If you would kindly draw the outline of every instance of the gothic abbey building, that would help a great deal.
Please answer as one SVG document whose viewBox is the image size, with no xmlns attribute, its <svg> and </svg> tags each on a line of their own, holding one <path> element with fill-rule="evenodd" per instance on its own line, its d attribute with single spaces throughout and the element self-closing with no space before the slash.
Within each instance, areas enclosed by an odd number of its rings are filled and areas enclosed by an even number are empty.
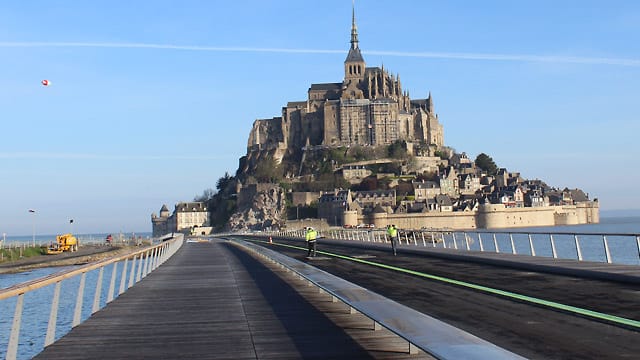
<svg viewBox="0 0 640 360">
<path fill-rule="evenodd" d="M 343 82 L 312 84 L 308 91 L 307 101 L 289 102 L 282 110 L 282 116 L 269 119 L 260 119 L 255 121 L 248 140 L 248 155 L 255 151 L 274 151 L 275 157 L 279 161 L 288 149 L 299 149 L 306 146 L 336 147 L 354 145 L 373 146 L 388 145 L 398 140 L 424 145 L 433 150 L 444 146 L 443 128 L 434 110 L 433 100 L 430 93 L 427 99 L 410 99 L 408 92 L 403 90 L 399 75 L 390 74 L 384 67 L 367 67 L 359 47 L 358 34 L 355 19 L 355 13 L 352 13 L 351 46 L 344 62 L 344 77 Z"/>
</svg>

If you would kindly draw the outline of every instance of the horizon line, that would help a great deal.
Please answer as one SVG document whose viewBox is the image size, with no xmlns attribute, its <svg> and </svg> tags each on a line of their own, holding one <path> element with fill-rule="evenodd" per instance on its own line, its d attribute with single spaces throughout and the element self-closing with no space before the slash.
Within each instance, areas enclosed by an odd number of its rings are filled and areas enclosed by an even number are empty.
<svg viewBox="0 0 640 360">
<path fill-rule="evenodd" d="M 362 54 L 401 57 L 427 58 L 460 60 L 508 61 L 523 62 L 570 63 L 580 64 L 607 65 L 640 67 L 640 59 L 603 57 L 562 56 L 552 55 L 508 54 L 440 52 L 418 52 L 402 51 L 372 50 L 368 51 L 362 50 Z M 347 50 L 295 48 L 241 47 L 228 47 L 147 43 L 116 43 L 106 42 L 102 43 L 90 42 L 0 42 L 0 47 L 21 47 L 26 48 L 49 47 L 107 48 L 134 49 L 147 49 L 170 50 L 215 52 L 236 52 L 318 54 L 346 54 Z"/>
</svg>

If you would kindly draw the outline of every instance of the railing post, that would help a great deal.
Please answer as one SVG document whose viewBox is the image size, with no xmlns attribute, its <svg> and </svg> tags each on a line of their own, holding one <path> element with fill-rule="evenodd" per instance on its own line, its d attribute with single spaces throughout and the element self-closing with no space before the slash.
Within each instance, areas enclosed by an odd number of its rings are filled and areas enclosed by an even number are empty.
<svg viewBox="0 0 640 360">
<path fill-rule="evenodd" d="M 140 253 L 140 257 L 138 267 L 136 273 L 136 279 L 135 281 L 136 283 L 140 281 L 142 276 L 142 271 L 146 263 L 143 253 Z"/>
<path fill-rule="evenodd" d="M 415 234 L 415 231 L 412 231 L 413 241 L 414 239 L 414 245 L 417 246 L 417 242 Z"/>
<path fill-rule="evenodd" d="M 159 265 L 158 263 L 159 261 L 160 256 L 162 253 L 162 247 L 158 247 L 155 249 L 155 253 L 153 257 L 153 261 L 151 271 L 155 270 Z"/>
<path fill-rule="evenodd" d="M 484 250 L 483 244 L 481 236 L 481 233 L 477 233 L 479 242 L 480 251 L 483 252 Z"/>
<path fill-rule="evenodd" d="M 101 291 L 103 278 L 104 268 L 104 266 L 100 267 L 100 268 L 95 290 L 93 303 L 92 310 L 91 314 L 93 314 L 99 310 L 100 300 Z"/>
<path fill-rule="evenodd" d="M 80 324 L 81 320 L 81 314 L 83 302 L 84 294 L 84 290 L 86 279 L 86 272 L 83 272 L 81 276 L 80 283 L 78 289 L 77 297 L 75 307 L 73 319 L 72 324 L 72 328 L 73 328 Z"/>
<path fill-rule="evenodd" d="M 149 250 L 145 251 L 145 258 L 144 265 L 142 268 L 141 278 L 145 278 L 148 275 L 149 271 L 150 265 L 152 261 L 151 253 L 153 252 L 153 248 Z"/>
<path fill-rule="evenodd" d="M 606 236 L 607 235 L 603 235 L 603 240 L 605 251 L 606 259 L 607 263 L 612 263 L 612 261 L 609 248 L 608 243 Z"/>
<path fill-rule="evenodd" d="M 60 291 L 61 285 L 61 281 L 57 281 L 55 286 L 54 291 L 47 330 L 44 343 L 44 348 L 51 344 L 55 341 L 55 337 L 57 324 L 57 316 L 59 304 Z"/>
<path fill-rule="evenodd" d="M 122 294 L 125 290 L 126 279 L 127 269 L 128 259 L 127 257 L 124 261 L 123 269 L 121 273 L 121 277 L 119 289 L 119 293 L 117 294 Z"/>
<path fill-rule="evenodd" d="M 114 296 L 115 285 L 117 272 L 117 262 L 114 262 L 113 265 L 112 273 L 106 301 L 106 303 L 110 303 L 113 300 Z"/>
<path fill-rule="evenodd" d="M 19 340 L 19 336 L 21 324 L 21 320 L 24 298 L 24 293 L 18 295 L 15 308 L 12 326 L 9 340 L 7 349 L 6 360 L 12 360 L 16 359 Z"/>
<path fill-rule="evenodd" d="M 131 264 L 131 268 L 130 272 L 129 281 L 127 289 L 133 286 L 135 278 L 135 273 L 137 262 L 136 264 L 136 259 L 137 255 L 134 255 Z"/>
<path fill-rule="evenodd" d="M 158 250 L 158 247 L 156 247 L 150 252 L 149 267 L 148 265 L 147 275 L 154 270 L 154 263 L 156 258 L 156 254 Z"/>
<path fill-rule="evenodd" d="M 163 260 L 167 250 L 166 251 L 167 246 L 166 244 L 159 248 L 159 249 L 158 253 L 154 262 L 154 269 L 160 266 L 163 262 Z"/>
<path fill-rule="evenodd" d="M 500 253 L 500 252 L 496 236 L 496 233 L 493 233 L 493 237 L 495 250 L 496 253 Z"/>
<path fill-rule="evenodd" d="M 514 241 L 513 236 L 512 232 L 511 234 L 510 232 L 509 235 L 512 250 L 512 254 L 516 254 L 516 250 Z"/>
<path fill-rule="evenodd" d="M 421 232 L 421 236 L 423 241 L 423 247 L 426 247 L 426 242 L 424 236 L 424 232 Z"/>
<path fill-rule="evenodd" d="M 531 256 L 536 256 L 531 233 L 529 233 L 528 236 L 530 248 L 531 254 Z"/>
<path fill-rule="evenodd" d="M 432 231 L 431 230 L 430 234 L 432 242 L 432 245 L 435 249 L 436 246 L 434 232 Z"/>
<path fill-rule="evenodd" d="M 576 234 L 574 234 L 574 239 L 576 247 L 577 257 L 580 262 L 581 260 L 582 262 L 583 258 L 578 237 L 578 235 Z"/>
<path fill-rule="evenodd" d="M 441 239 L 443 243 L 443 248 L 445 249 L 447 248 L 445 239 L 444 234 L 444 232 L 439 232 L 439 233 L 441 237 Z"/>
<path fill-rule="evenodd" d="M 452 232 L 452 236 L 453 244 L 455 250 L 458 250 L 458 245 L 457 245 L 455 232 L 456 231 Z"/>
<path fill-rule="evenodd" d="M 553 258 L 556 259 L 557 259 L 557 253 L 555 244 L 553 236 L 553 234 L 549 234 L 550 238 L 550 242 L 552 250 Z"/>
<path fill-rule="evenodd" d="M 470 247 L 468 235 L 466 232 L 463 232 L 465 239 L 466 243 L 466 247 L 467 251 L 470 251 Z"/>
<path fill-rule="evenodd" d="M 160 255 L 162 252 L 162 246 L 159 246 L 154 249 L 154 252 L 151 258 L 151 264 L 149 272 L 151 272 L 156 269 L 159 265 L 159 263 L 158 265 Z"/>
<path fill-rule="evenodd" d="M 640 260 L 640 236 L 636 236 L 636 240 L 638 251 L 638 255 Z"/>
</svg>

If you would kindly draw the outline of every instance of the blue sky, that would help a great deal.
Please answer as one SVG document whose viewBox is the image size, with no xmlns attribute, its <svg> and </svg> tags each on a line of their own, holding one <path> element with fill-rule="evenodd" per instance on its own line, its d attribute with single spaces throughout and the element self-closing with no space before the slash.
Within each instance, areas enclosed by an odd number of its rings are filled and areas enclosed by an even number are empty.
<svg viewBox="0 0 640 360">
<path fill-rule="evenodd" d="M 118 1 L 1 1 L 0 7 L 0 233 L 30 236 L 34 222 L 37 233 L 50 234 L 68 231 L 68 219 L 74 219 L 76 233 L 151 231 L 150 215 L 163 205 L 192 200 L 227 172 L 234 174 L 240 157 L 245 154 L 248 135 L 254 119 L 276 117 L 287 101 L 304 100 L 311 83 L 336 82 L 343 80 L 342 64 L 349 46 L 352 2 L 347 0 L 322 1 Z M 635 187 L 638 178 L 638 103 L 640 89 L 640 3 L 633 1 L 422 1 L 356 1 L 360 46 L 368 66 L 382 66 L 399 75 L 412 98 L 423 98 L 432 93 L 448 145 L 474 158 L 483 151 L 491 156 L 497 164 L 530 179 L 539 178 L 556 187 L 580 188 L 601 201 L 601 210 L 638 209 Z M 49 87 L 40 86 L 42 78 L 52 81 Z"/>
</svg>

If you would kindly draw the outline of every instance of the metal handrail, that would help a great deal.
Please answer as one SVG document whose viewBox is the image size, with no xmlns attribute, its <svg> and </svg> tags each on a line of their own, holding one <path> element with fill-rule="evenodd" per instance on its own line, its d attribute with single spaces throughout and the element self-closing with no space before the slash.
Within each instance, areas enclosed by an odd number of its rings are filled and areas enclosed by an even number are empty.
<svg viewBox="0 0 640 360">
<path fill-rule="evenodd" d="M 620 259 L 616 259 L 612 250 L 612 241 L 620 242 L 621 238 L 628 240 L 627 249 L 624 254 L 631 264 L 640 264 L 640 234 L 634 233 L 609 233 L 556 231 L 552 232 L 536 231 L 510 231 L 433 229 L 401 229 L 399 236 L 399 244 L 429 247 L 435 248 L 439 247 L 460 250 L 502 253 L 508 253 L 533 256 L 551 257 L 555 259 L 561 258 L 567 258 L 585 261 L 585 246 L 586 240 L 591 240 L 593 256 L 588 261 L 624 264 Z M 319 232 L 320 237 L 324 237 L 343 240 L 382 242 L 389 241 L 386 232 L 382 229 L 333 229 Z M 282 232 L 272 232 L 273 235 L 289 237 L 304 237 L 304 230 L 294 230 Z M 571 254 L 571 256 L 561 256 L 560 251 L 561 247 L 565 248 L 564 254 Z M 597 239 L 601 242 L 599 247 L 593 241 Z M 460 237 L 455 235 L 462 235 L 462 243 L 459 245 Z M 486 242 L 489 237 L 492 242 Z M 519 252 L 517 244 L 521 245 Z"/>
<path fill-rule="evenodd" d="M 320 292 L 325 292 L 332 296 L 333 302 L 340 300 L 349 307 L 351 313 L 359 312 L 373 321 L 373 330 L 379 330 L 382 326 L 408 342 L 407 354 L 416 354 L 418 348 L 440 359 L 456 359 L 463 358 L 486 359 L 525 359 L 520 356 L 427 315 L 314 267 L 269 249 L 239 240 L 233 240 L 236 244 L 279 265 L 318 288 Z"/>
<path fill-rule="evenodd" d="M 0 300 L 17 297 L 9 341 L 7 345 L 6 359 L 16 359 L 18 347 L 20 329 L 22 322 L 22 312 L 24 304 L 24 297 L 26 293 L 54 284 L 55 286 L 44 345 L 45 347 L 53 343 L 55 338 L 56 326 L 60 295 L 61 281 L 81 276 L 77 294 L 72 323 L 72 328 L 80 324 L 84 297 L 86 274 L 93 270 L 99 269 L 99 273 L 92 306 L 91 315 L 99 310 L 99 303 L 102 287 L 104 268 L 109 265 L 114 264 L 106 301 L 109 304 L 114 298 L 118 262 L 124 261 L 120 275 L 121 281 L 119 290 L 116 296 L 121 294 L 163 263 L 175 253 L 182 245 L 184 241 L 182 234 L 174 239 L 127 254 L 118 256 L 101 261 L 85 265 L 75 269 L 55 273 L 44 277 L 19 284 L 0 290 Z M 125 281 L 127 277 L 127 266 L 131 258 L 129 285 L 125 289 Z"/>
</svg>

